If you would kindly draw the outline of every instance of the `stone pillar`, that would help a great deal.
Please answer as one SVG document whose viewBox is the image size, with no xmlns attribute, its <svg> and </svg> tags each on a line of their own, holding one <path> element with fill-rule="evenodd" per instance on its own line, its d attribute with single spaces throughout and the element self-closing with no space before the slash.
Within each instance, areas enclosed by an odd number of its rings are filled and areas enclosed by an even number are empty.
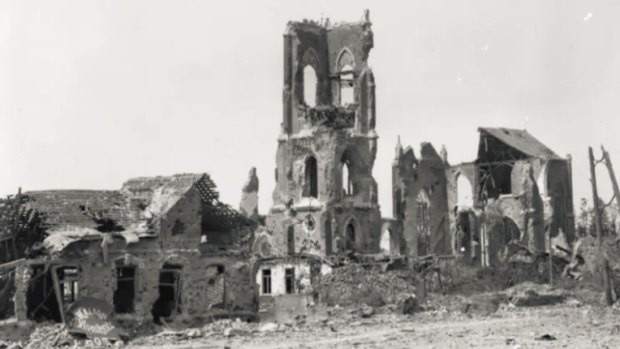
<svg viewBox="0 0 620 349">
<path fill-rule="evenodd" d="M 242 196 L 240 204 L 240 212 L 247 217 L 255 221 L 258 221 L 258 200 L 259 180 L 256 174 L 256 168 L 252 167 L 249 173 L 248 179 L 244 185 L 242 191 Z"/>
</svg>

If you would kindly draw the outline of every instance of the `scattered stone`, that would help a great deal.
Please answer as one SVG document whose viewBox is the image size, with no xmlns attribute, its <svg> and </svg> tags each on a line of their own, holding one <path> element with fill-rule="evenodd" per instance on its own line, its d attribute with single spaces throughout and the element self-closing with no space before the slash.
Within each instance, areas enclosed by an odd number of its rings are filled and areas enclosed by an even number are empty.
<svg viewBox="0 0 620 349">
<path fill-rule="evenodd" d="M 223 334 L 224 334 L 225 337 L 230 337 L 247 334 L 248 331 L 244 329 L 235 327 L 230 327 L 226 329 L 225 329 Z"/>
<path fill-rule="evenodd" d="M 262 333 L 267 332 L 272 332 L 278 330 L 279 327 L 278 324 L 274 323 L 265 323 L 258 328 L 258 331 Z"/>
<path fill-rule="evenodd" d="M 368 318 L 375 314 L 375 309 L 372 307 L 365 304 L 363 304 L 361 310 L 361 317 L 364 318 Z"/>
<path fill-rule="evenodd" d="M 415 295 L 411 294 L 408 296 L 400 302 L 399 303 L 400 312 L 403 314 L 407 315 L 411 315 L 420 310 L 419 304 L 417 299 Z"/>
<path fill-rule="evenodd" d="M 557 338 L 549 334 L 545 334 L 541 336 L 535 338 L 535 340 L 544 341 L 552 341 L 557 340 Z"/>
</svg>

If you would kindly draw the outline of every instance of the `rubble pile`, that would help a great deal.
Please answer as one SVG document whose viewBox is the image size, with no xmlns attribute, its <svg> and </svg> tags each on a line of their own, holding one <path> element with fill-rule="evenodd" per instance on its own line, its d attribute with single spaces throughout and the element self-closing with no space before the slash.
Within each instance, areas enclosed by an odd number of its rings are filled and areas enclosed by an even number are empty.
<svg viewBox="0 0 620 349">
<path fill-rule="evenodd" d="M 154 335 L 139 337 L 132 341 L 131 344 L 136 345 L 155 345 L 160 346 L 173 344 L 196 339 L 212 337 L 230 337 L 241 336 L 261 332 L 256 323 L 250 323 L 244 322 L 237 318 L 235 321 L 228 319 L 219 320 L 209 323 L 202 327 L 187 328 L 178 330 L 167 328 Z"/>
<path fill-rule="evenodd" d="M 514 286 L 506 290 L 505 293 L 510 302 L 516 306 L 537 306 L 557 304 L 562 302 L 566 299 L 567 295 L 565 291 L 560 289 L 555 289 L 547 284 L 537 284 L 530 282 L 525 282 Z"/>
<path fill-rule="evenodd" d="M 26 349 L 55 348 L 70 346 L 74 345 L 74 339 L 68 332 L 67 328 L 62 324 L 40 324 L 30 335 Z"/>
<path fill-rule="evenodd" d="M 337 268 L 335 268 L 332 273 L 323 277 L 318 288 L 321 296 L 322 301 L 329 305 L 359 305 L 364 304 L 375 307 L 384 305 L 397 303 L 401 299 L 408 298 L 416 293 L 416 280 L 415 276 L 412 272 L 396 270 L 385 271 L 367 269 L 358 264 L 353 263 Z"/>
</svg>

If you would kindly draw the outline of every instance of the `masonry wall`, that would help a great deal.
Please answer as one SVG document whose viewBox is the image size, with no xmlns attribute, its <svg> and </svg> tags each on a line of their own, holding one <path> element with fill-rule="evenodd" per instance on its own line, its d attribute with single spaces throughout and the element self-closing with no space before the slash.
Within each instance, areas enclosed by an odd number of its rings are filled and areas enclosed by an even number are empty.
<svg viewBox="0 0 620 349">
<path fill-rule="evenodd" d="M 166 263 L 182 266 L 181 273 L 182 292 L 181 297 L 181 317 L 198 318 L 212 314 L 214 310 L 209 308 L 210 302 L 207 296 L 210 287 L 209 282 L 208 267 L 220 265 L 224 267 L 225 289 L 225 311 L 239 311 L 256 312 L 256 290 L 251 272 L 251 264 L 245 256 L 223 255 L 204 256 L 197 250 L 190 251 L 176 250 L 159 250 L 157 241 L 143 241 L 137 244 L 125 246 L 119 241 L 109 249 L 109 263 L 104 263 L 100 246 L 95 243 L 78 242 L 68 248 L 63 257 L 53 262 L 58 265 L 73 265 L 79 267 L 79 284 L 80 296 L 88 296 L 98 298 L 113 304 L 113 294 L 117 287 L 116 276 L 116 266 L 136 266 L 134 312 L 124 316 L 141 321 L 150 320 L 152 307 L 159 296 L 159 272 Z"/>
<path fill-rule="evenodd" d="M 404 239 L 408 256 L 418 257 L 418 245 L 421 238 L 418 232 L 418 215 L 417 200 L 421 192 L 428 198 L 430 211 L 430 245 L 426 253 L 443 255 L 452 253 L 452 240 L 449 232 L 449 219 L 448 196 L 446 172 L 446 165 L 429 143 L 423 143 L 420 160 L 416 159 L 411 148 L 407 148 L 406 152 L 399 154 L 394 166 L 393 190 L 395 195 L 400 197 L 395 199 L 398 210 L 395 215 L 402 220 Z"/>
</svg>

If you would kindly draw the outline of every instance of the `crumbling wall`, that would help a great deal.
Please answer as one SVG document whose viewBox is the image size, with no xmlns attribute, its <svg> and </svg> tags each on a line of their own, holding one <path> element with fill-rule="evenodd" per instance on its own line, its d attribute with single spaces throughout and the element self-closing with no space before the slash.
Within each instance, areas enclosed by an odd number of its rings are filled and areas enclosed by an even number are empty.
<svg viewBox="0 0 620 349">
<path fill-rule="evenodd" d="M 249 173 L 247 181 L 244 185 L 242 189 L 242 195 L 239 212 L 252 220 L 257 221 L 258 219 L 258 202 L 259 180 L 256 174 L 256 168 L 252 167 Z"/>
<path fill-rule="evenodd" d="M 406 242 L 408 255 L 416 257 L 418 254 L 420 237 L 418 231 L 418 211 L 417 202 L 420 194 L 429 199 L 429 207 L 430 243 L 426 253 L 441 254 L 452 254 L 452 240 L 449 233 L 448 198 L 446 171 L 446 165 L 430 143 L 422 143 L 421 150 L 421 157 L 418 162 L 411 148 L 398 152 L 394 166 L 396 167 L 394 180 L 403 200 L 398 206 L 402 208 L 398 215 L 403 221 L 403 234 Z"/>
<path fill-rule="evenodd" d="M 202 203 L 199 191 L 196 187 L 192 187 L 165 213 L 161 219 L 160 226 L 160 240 L 163 248 L 177 248 L 182 249 L 195 248 L 200 244 L 201 234 L 201 217 Z"/>
<path fill-rule="evenodd" d="M 215 264 L 224 267 L 225 281 L 225 308 L 217 311 L 231 312 L 240 311 L 254 312 L 256 308 L 255 286 L 251 271 L 251 263 L 248 256 L 223 254 L 217 255 L 202 255 L 198 249 L 163 249 L 158 240 L 142 240 L 138 243 L 126 245 L 119 240 L 109 246 L 107 264 L 103 259 L 103 253 L 99 242 L 78 242 L 68 247 L 59 258 L 52 262 L 56 265 L 75 265 L 79 267 L 79 288 L 80 296 L 88 296 L 104 300 L 113 305 L 113 296 L 117 286 L 117 266 L 132 266 L 136 268 L 135 285 L 134 312 L 122 316 L 140 321 L 150 321 L 153 305 L 159 297 L 159 276 L 164 264 L 181 265 L 181 313 L 177 316 L 189 318 L 203 318 L 215 310 L 211 309 L 207 294 L 210 287 L 207 269 Z"/>
<path fill-rule="evenodd" d="M 572 179 L 570 173 L 570 162 L 563 159 L 554 159 L 547 162 L 547 185 L 552 213 L 552 221 L 549 229 L 552 237 L 557 237 L 561 229 L 565 234 L 569 243 L 575 240 L 575 223 L 573 202 Z"/>
</svg>

